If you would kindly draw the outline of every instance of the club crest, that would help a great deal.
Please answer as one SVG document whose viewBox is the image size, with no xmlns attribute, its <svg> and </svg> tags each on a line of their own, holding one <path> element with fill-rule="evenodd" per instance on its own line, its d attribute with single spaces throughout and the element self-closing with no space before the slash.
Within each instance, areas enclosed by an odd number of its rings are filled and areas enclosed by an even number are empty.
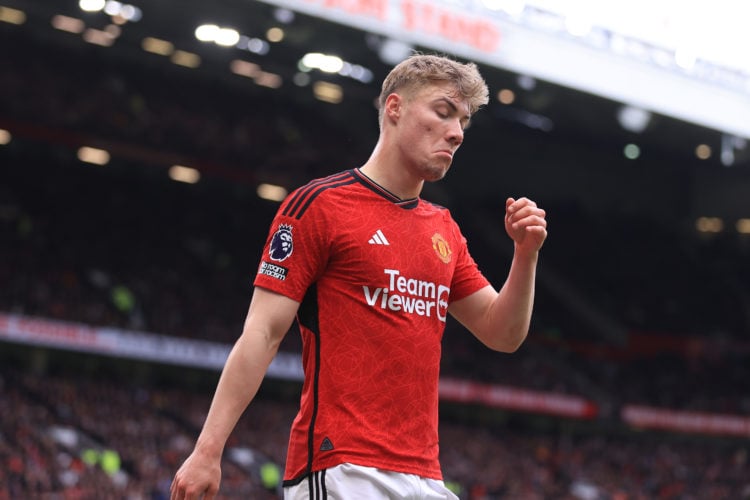
<svg viewBox="0 0 750 500">
<path fill-rule="evenodd" d="M 432 244 L 433 248 L 441 261 L 447 264 L 451 261 L 452 252 L 447 241 L 443 237 L 440 233 L 435 233 L 432 237 Z"/>
</svg>

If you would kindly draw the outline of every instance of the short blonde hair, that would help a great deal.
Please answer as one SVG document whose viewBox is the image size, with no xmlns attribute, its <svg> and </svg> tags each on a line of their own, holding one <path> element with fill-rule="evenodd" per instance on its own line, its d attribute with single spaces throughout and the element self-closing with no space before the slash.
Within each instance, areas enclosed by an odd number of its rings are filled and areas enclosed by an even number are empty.
<svg viewBox="0 0 750 500">
<path fill-rule="evenodd" d="M 418 91 L 434 82 L 448 82 L 454 85 L 459 95 L 467 100 L 471 115 L 488 103 L 489 92 L 486 84 L 475 63 L 461 63 L 444 56 L 421 54 L 414 54 L 398 64 L 393 68 L 384 80 L 378 101 L 379 109 L 379 120 L 382 121 L 386 99 L 392 93 L 400 91 L 412 92 Z"/>
</svg>

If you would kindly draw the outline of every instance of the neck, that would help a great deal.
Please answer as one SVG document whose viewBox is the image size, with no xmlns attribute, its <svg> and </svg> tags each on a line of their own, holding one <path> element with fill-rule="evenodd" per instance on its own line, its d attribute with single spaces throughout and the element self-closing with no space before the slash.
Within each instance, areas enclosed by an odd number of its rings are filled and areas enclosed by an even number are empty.
<svg viewBox="0 0 750 500">
<path fill-rule="evenodd" d="M 379 142 L 376 146 L 367 162 L 359 170 L 373 181 L 385 189 L 397 196 L 403 200 L 416 198 L 420 195 L 424 182 L 422 179 L 413 177 L 397 155 L 393 154 L 389 155 Z"/>
</svg>

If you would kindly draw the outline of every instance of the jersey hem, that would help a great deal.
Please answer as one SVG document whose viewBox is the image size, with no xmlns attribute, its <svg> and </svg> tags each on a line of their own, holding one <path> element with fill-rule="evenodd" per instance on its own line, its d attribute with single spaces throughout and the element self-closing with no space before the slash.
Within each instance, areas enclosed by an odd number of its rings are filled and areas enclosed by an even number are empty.
<svg viewBox="0 0 750 500">
<path fill-rule="evenodd" d="M 342 464 L 347 463 L 364 467 L 372 467 L 380 470 L 404 474 L 413 474 L 426 479 L 443 480 L 441 469 L 427 468 L 409 467 L 402 465 L 371 460 L 365 460 L 349 459 L 345 457 L 337 457 L 336 459 L 319 463 L 311 470 L 303 472 L 302 474 L 289 478 L 284 477 L 283 486 L 293 486 L 298 484 L 311 474 L 320 471 L 334 467 Z"/>
</svg>

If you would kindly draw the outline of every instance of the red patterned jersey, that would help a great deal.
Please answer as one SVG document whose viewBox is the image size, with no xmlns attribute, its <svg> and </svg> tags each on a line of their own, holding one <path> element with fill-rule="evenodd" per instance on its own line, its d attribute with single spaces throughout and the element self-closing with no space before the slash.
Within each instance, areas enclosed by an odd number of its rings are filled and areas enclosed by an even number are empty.
<svg viewBox="0 0 750 500">
<path fill-rule="evenodd" d="M 447 209 L 416 199 L 402 201 L 354 169 L 311 182 L 286 198 L 274 219 L 254 284 L 301 302 L 297 317 L 303 339 L 303 365 L 305 374 L 300 409 L 292 425 L 284 480 L 291 485 L 310 473 L 346 462 L 438 479 L 442 477 L 438 459 L 438 387 L 442 337 L 449 303 L 467 296 L 488 285 L 467 250 L 466 241 Z"/>
</svg>

